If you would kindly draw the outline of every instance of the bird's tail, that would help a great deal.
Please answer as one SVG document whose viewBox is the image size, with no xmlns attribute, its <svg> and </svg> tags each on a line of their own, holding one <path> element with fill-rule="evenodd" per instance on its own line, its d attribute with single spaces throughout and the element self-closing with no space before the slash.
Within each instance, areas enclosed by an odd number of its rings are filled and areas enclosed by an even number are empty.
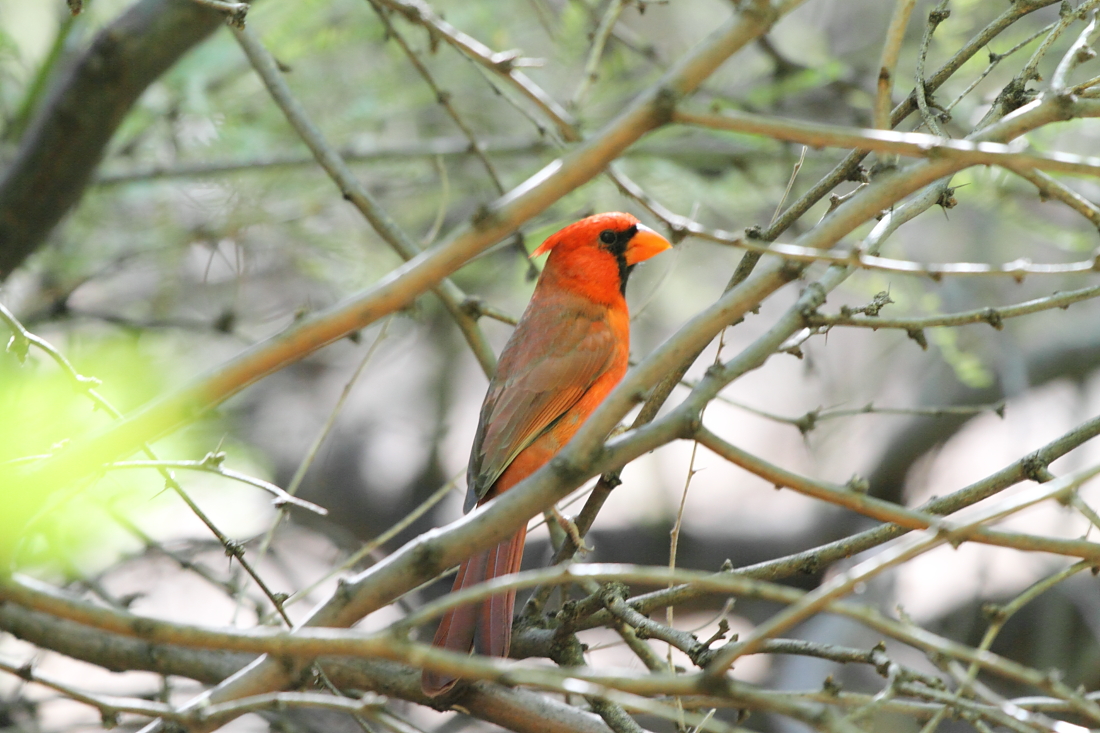
<svg viewBox="0 0 1100 733">
<path fill-rule="evenodd" d="M 480 654 L 501 657 L 508 656 L 515 599 L 515 590 L 511 590 L 478 603 L 459 607 L 446 613 L 442 619 L 432 642 L 433 646 L 452 651 L 463 652 L 475 651 Z M 489 550 L 473 556 L 461 564 L 452 589 L 452 593 L 481 582 L 520 571 L 526 531 L 524 527 L 513 536 Z M 458 680 L 448 675 L 425 670 L 422 675 L 421 688 L 426 695 L 434 697 L 449 691 Z"/>
</svg>

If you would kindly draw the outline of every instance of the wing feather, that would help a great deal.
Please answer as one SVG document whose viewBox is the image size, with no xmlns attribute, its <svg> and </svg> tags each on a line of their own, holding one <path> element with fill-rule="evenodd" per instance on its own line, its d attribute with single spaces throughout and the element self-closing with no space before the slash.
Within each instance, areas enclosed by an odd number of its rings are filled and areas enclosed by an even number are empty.
<svg viewBox="0 0 1100 733">
<path fill-rule="evenodd" d="M 604 308 L 593 308 L 591 302 L 579 300 L 565 307 L 529 309 L 503 351 L 496 376 L 491 383 L 482 410 L 469 466 L 466 511 L 472 509 L 517 455 L 548 429 L 578 401 L 593 384 L 614 363 L 616 340 Z"/>
</svg>

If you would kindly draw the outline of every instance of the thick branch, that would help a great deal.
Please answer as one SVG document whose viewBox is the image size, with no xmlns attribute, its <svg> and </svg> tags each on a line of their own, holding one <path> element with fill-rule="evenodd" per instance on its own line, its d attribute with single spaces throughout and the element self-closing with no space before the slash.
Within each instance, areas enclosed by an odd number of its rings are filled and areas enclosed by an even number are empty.
<svg viewBox="0 0 1100 733">
<path fill-rule="evenodd" d="M 79 200 L 115 131 L 141 93 L 187 51 L 208 36 L 224 21 L 221 13 L 186 0 L 141 0 L 101 31 L 91 45 L 57 81 L 22 140 L 16 158 L 0 178 L 0 279 L 5 277 L 38 247 L 64 214 Z"/>
<path fill-rule="evenodd" d="M 217 684 L 255 659 L 252 654 L 186 648 L 120 636 L 11 604 L 0 604 L 0 628 L 35 645 L 115 671 L 144 670 L 164 675 L 182 676 L 208 684 Z M 478 683 L 467 688 L 457 701 L 474 716 L 518 733 L 608 733 L 608 729 L 593 715 L 535 693 L 507 688 L 489 683 Z M 369 690 L 421 704 L 434 704 L 420 690 L 420 671 L 403 665 L 376 659 L 342 659 L 324 659 L 322 665 L 327 676 L 340 688 Z"/>
</svg>

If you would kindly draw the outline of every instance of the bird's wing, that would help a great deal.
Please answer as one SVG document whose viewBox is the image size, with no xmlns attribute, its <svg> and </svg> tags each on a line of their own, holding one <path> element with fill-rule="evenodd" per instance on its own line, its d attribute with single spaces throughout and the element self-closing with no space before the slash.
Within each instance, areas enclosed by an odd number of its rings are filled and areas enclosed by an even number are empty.
<svg viewBox="0 0 1100 733">
<path fill-rule="evenodd" d="M 523 319 L 502 354 L 497 374 L 490 385 L 482 411 L 469 465 L 466 512 L 476 505 L 516 456 L 565 414 L 613 364 L 619 340 L 601 309 L 596 313 L 589 307 L 582 309 L 539 309 L 535 317 Z"/>
</svg>

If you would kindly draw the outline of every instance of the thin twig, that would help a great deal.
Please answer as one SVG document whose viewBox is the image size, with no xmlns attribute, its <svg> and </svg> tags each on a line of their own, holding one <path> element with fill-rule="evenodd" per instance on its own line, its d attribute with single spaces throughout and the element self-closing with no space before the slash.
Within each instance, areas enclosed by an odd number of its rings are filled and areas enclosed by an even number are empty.
<svg viewBox="0 0 1100 733">
<path fill-rule="evenodd" d="M 592 42 L 584 69 L 572 98 L 570 105 L 573 110 L 579 109 L 582 105 L 592 84 L 599 78 L 599 64 L 608 40 L 620 16 L 630 0 L 611 0 L 608 5 L 592 37 Z"/>
<path fill-rule="evenodd" d="M 915 0 L 896 0 L 893 13 L 886 33 L 880 60 L 877 84 L 877 90 L 873 108 L 873 124 L 875 128 L 883 130 L 890 129 L 890 113 L 893 106 L 891 98 L 893 87 L 895 70 L 909 19 L 915 4 Z"/>
<path fill-rule="evenodd" d="M 357 179 L 335 149 L 331 147 L 294 97 L 279 70 L 276 61 L 250 29 L 233 28 L 233 33 L 254 68 L 291 125 L 310 149 L 321 166 L 330 176 L 348 201 L 354 205 L 383 239 L 405 260 L 412 260 L 421 250 L 393 221 L 367 189 Z M 496 359 L 477 323 L 460 307 L 466 296 L 451 280 L 443 278 L 433 288 L 462 332 L 484 372 L 490 377 L 495 370 Z"/>
</svg>

